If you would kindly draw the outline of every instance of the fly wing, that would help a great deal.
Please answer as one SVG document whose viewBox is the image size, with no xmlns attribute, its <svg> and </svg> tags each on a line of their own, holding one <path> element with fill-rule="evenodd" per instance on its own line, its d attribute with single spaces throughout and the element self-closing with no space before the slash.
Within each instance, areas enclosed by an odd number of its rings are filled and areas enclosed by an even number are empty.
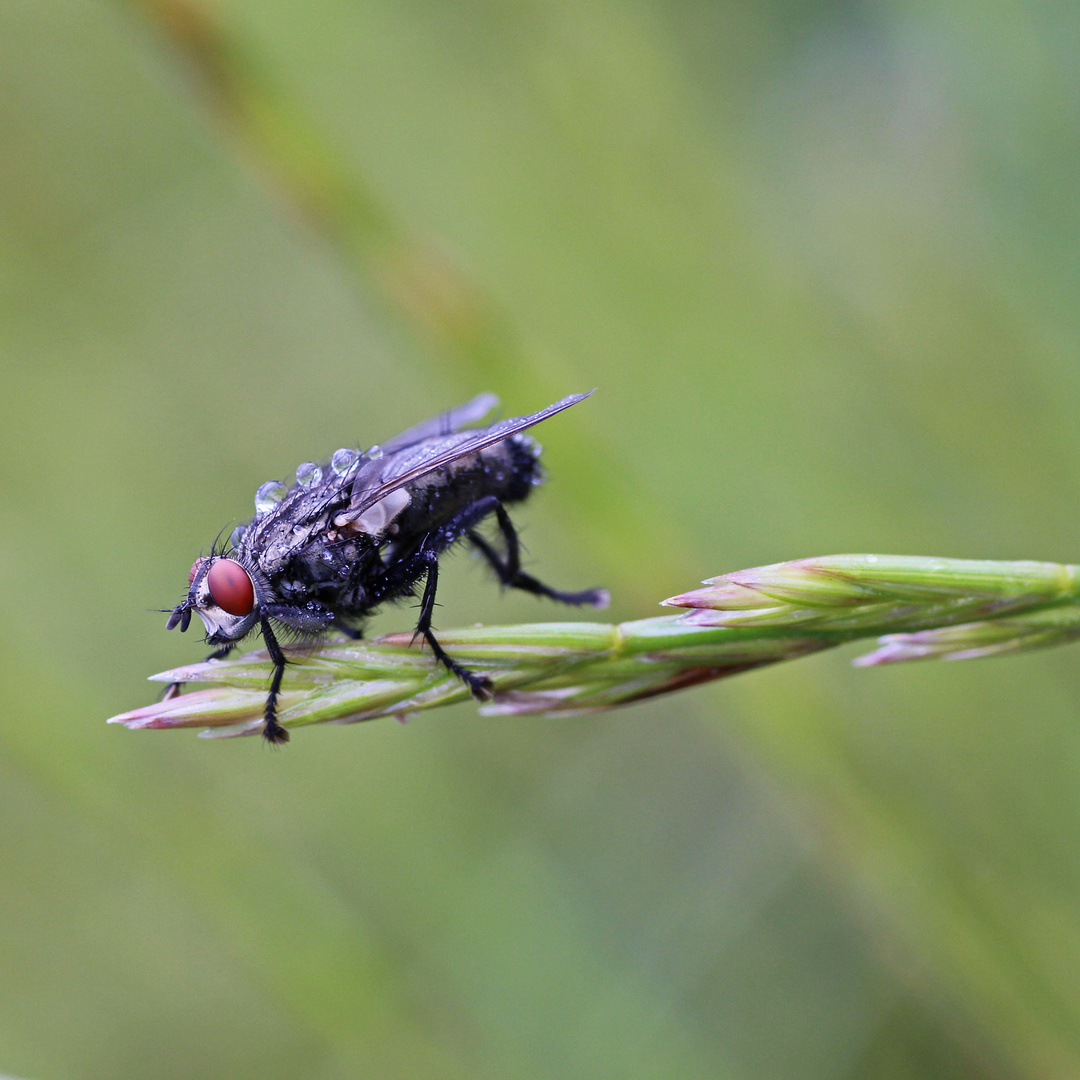
<svg viewBox="0 0 1080 1080">
<path fill-rule="evenodd" d="M 583 394 L 570 395 L 540 411 L 522 417 L 505 419 L 485 429 L 456 433 L 429 441 L 427 445 L 416 445 L 411 451 L 406 447 L 392 457 L 372 460 L 363 466 L 354 480 L 349 510 L 350 517 L 359 514 L 391 493 L 421 476 L 458 459 L 480 451 L 541 422 L 587 398 L 593 391 Z M 469 404 L 451 412 L 452 416 L 476 406 L 484 395 Z M 418 425 L 414 432 L 428 425 Z"/>
<path fill-rule="evenodd" d="M 462 405 L 444 412 L 435 417 L 420 423 L 382 444 L 383 454 L 394 453 L 432 437 L 450 435 L 466 425 L 480 421 L 499 405 L 499 399 L 495 394 L 485 393 Z"/>
<path fill-rule="evenodd" d="M 321 481 L 309 487 L 293 486 L 285 500 L 263 517 L 253 522 L 246 532 L 247 548 L 260 550 L 260 560 L 275 566 L 284 561 L 294 551 L 305 544 L 312 533 L 326 526 L 325 515 L 332 509 L 339 513 L 349 513 L 354 520 L 363 511 L 363 507 L 350 514 L 355 506 L 356 481 L 363 477 L 376 479 L 398 461 L 401 453 L 422 442 L 438 439 L 441 445 L 464 425 L 480 420 L 499 404 L 495 394 L 484 393 L 464 404 L 414 426 L 381 445 L 379 456 L 363 464 L 359 473 L 339 474 L 335 469 L 323 468 Z"/>
</svg>

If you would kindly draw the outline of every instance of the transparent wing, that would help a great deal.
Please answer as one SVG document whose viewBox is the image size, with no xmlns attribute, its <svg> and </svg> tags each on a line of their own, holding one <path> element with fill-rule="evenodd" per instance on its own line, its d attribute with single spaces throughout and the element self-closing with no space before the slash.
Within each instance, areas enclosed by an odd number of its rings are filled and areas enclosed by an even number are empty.
<svg viewBox="0 0 1080 1080">
<path fill-rule="evenodd" d="M 450 435 L 466 425 L 480 421 L 499 405 L 499 399 L 495 394 L 483 393 L 462 405 L 444 412 L 412 427 L 382 444 L 383 453 L 393 453 L 433 437 Z"/>
<path fill-rule="evenodd" d="M 368 462 L 361 469 L 354 480 L 349 510 L 351 516 L 361 513 L 393 491 L 429 472 L 502 441 L 514 434 L 539 423 L 589 397 L 590 393 L 570 395 L 540 411 L 522 417 L 506 419 L 484 429 L 457 433 L 430 440 L 426 445 L 415 445 L 414 449 L 405 448 L 391 457 L 385 457 Z M 452 416 L 476 405 L 482 399 L 478 398 L 457 410 L 452 410 Z M 418 425 L 414 432 L 427 425 Z"/>
</svg>

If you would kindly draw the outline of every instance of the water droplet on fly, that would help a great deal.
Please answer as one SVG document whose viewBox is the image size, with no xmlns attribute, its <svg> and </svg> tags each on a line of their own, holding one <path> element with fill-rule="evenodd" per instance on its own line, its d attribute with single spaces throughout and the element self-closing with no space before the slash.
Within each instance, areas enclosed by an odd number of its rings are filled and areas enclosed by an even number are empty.
<svg viewBox="0 0 1080 1080">
<path fill-rule="evenodd" d="M 255 508 L 257 514 L 262 515 L 267 513 L 282 501 L 286 493 L 286 489 L 283 484 L 278 481 L 268 481 L 259 487 L 255 496 Z"/>
<path fill-rule="evenodd" d="M 357 450 L 343 448 L 337 450 L 333 455 L 331 461 L 331 467 L 336 474 L 340 476 L 344 476 L 358 463 L 360 456 Z"/>
<path fill-rule="evenodd" d="M 306 462 L 297 467 L 296 474 L 297 483 L 303 488 L 310 488 L 318 484 L 322 478 L 322 470 L 316 463 L 310 462 Z"/>
<path fill-rule="evenodd" d="M 381 447 L 377 443 L 366 450 L 365 453 L 365 457 L 370 460 L 376 460 L 382 457 L 384 453 Z"/>
<path fill-rule="evenodd" d="M 247 525 L 240 524 L 236 526 L 232 532 L 230 539 L 230 546 L 234 549 L 238 548 L 247 530 Z"/>
</svg>

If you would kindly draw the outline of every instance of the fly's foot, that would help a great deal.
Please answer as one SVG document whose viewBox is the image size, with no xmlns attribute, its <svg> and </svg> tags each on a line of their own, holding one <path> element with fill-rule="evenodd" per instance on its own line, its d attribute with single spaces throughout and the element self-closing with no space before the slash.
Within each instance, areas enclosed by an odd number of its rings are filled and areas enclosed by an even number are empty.
<svg viewBox="0 0 1080 1080">
<path fill-rule="evenodd" d="M 451 658 L 439 646 L 437 650 L 437 660 L 446 666 L 450 672 L 466 684 L 473 698 L 478 701 L 490 701 L 494 695 L 494 685 L 489 677 L 472 671 Z"/>
<path fill-rule="evenodd" d="M 467 685 L 473 698 L 479 701 L 490 701 L 494 695 L 494 685 L 488 677 L 463 669 L 459 669 L 454 671 Z"/>
<path fill-rule="evenodd" d="M 562 593 L 559 598 L 565 603 L 577 606 L 589 606 L 599 609 L 607 608 L 610 603 L 610 592 L 605 589 L 591 589 L 575 593 Z"/>
<path fill-rule="evenodd" d="M 428 629 L 417 631 L 431 647 L 436 663 L 442 665 L 467 686 L 473 698 L 479 701 L 490 701 L 494 695 L 494 686 L 491 680 L 486 676 L 472 671 L 460 664 L 447 654 Z"/>
<path fill-rule="evenodd" d="M 272 745 L 280 745 L 288 742 L 290 738 L 289 732 L 278 722 L 275 715 L 268 713 L 265 718 L 265 723 L 262 733 L 264 740 Z"/>
</svg>

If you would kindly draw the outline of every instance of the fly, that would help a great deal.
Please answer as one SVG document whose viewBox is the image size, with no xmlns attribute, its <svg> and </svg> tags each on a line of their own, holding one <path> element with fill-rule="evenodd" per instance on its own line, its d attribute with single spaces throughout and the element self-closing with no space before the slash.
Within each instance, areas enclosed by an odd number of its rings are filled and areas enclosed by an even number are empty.
<svg viewBox="0 0 1080 1080">
<path fill-rule="evenodd" d="M 338 449 L 328 462 L 300 464 L 292 487 L 271 480 L 255 493 L 255 518 L 234 530 L 229 543 L 192 564 L 186 598 L 173 609 L 166 627 L 187 630 L 194 611 L 205 625 L 207 645 L 216 646 L 208 659 L 222 659 L 251 633 L 260 632 L 274 665 L 264 712 L 263 738 L 272 743 L 288 742 L 288 731 L 277 721 L 277 700 L 286 663 L 278 636 L 313 640 L 333 630 L 360 639 L 364 620 L 384 603 L 413 597 L 421 579 L 425 580 L 416 628 L 436 659 L 463 681 L 477 700 L 490 698 L 493 686 L 488 678 L 467 669 L 444 651 L 431 627 L 438 583 L 439 557 L 461 539 L 479 551 L 504 585 L 573 605 L 607 606 L 606 590 L 567 592 L 552 589 L 521 569 L 519 538 L 505 506 L 521 502 L 544 480 L 538 444 L 524 431 L 583 400 L 588 394 L 570 395 L 540 411 L 477 429 L 462 430 L 481 421 L 499 402 L 494 395 L 484 394 L 368 450 Z M 493 516 L 502 538 L 501 550 L 477 530 Z M 180 684 L 172 684 L 166 696 L 178 694 Z"/>
</svg>

